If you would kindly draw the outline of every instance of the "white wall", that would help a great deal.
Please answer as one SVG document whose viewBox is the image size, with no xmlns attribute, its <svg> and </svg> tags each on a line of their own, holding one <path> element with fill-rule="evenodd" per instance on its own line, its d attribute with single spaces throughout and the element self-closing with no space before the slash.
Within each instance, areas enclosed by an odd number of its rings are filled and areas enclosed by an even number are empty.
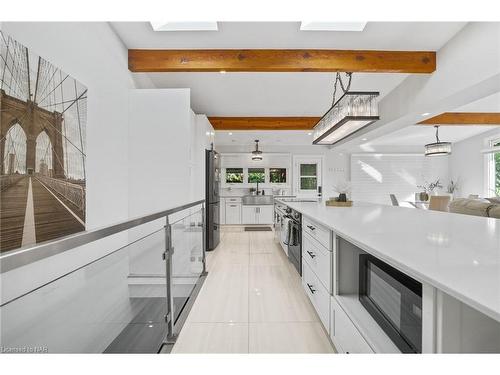
<svg viewBox="0 0 500 375">
<path fill-rule="evenodd" d="M 128 136 L 127 132 L 128 114 L 128 90 L 134 85 L 127 67 L 127 51 L 107 23 L 17 23 L 3 22 L 2 30 L 88 87 L 87 140 L 87 158 L 86 163 L 87 175 L 87 229 L 98 227 L 128 218 Z M 126 240 L 126 236 L 115 236 L 104 243 L 73 250 L 55 257 L 48 258 L 30 265 L 2 274 L 2 301 L 12 298 L 60 275 L 84 263 L 119 247 Z"/>
<path fill-rule="evenodd" d="M 128 204 L 130 217 L 136 217 L 170 208 L 182 204 L 188 203 L 190 198 L 190 153 L 192 112 L 190 108 L 190 89 L 136 89 L 130 90 L 129 113 L 129 133 L 130 141 L 128 150 L 129 160 L 129 197 Z M 155 237 L 151 244 L 131 251 L 130 273 L 138 275 L 164 274 L 164 265 L 161 261 L 161 255 L 164 250 L 164 236 Z M 166 223 L 163 218 L 130 230 L 130 242 L 162 228 Z"/>
<path fill-rule="evenodd" d="M 450 176 L 454 179 L 459 179 L 459 190 L 457 196 L 462 197 L 466 197 L 471 194 L 475 194 L 481 196 L 492 196 L 493 194 L 488 191 L 486 176 L 486 156 L 479 151 L 488 147 L 486 140 L 491 137 L 498 136 L 500 139 L 500 130 L 495 129 L 453 144 L 452 154 L 450 157 Z"/>
<path fill-rule="evenodd" d="M 108 225 L 131 217 L 165 209 L 171 206 L 186 203 L 194 196 L 203 198 L 200 187 L 204 180 L 204 148 L 209 145 L 213 130 L 205 117 L 192 114 L 190 107 L 189 89 L 139 91 L 130 89 L 153 86 L 146 80 L 134 80 L 128 70 L 127 51 L 107 23 L 2 23 L 2 30 L 78 80 L 88 88 L 87 159 L 87 229 Z M 131 273 L 140 273 L 152 263 L 162 265 L 159 251 L 153 263 L 141 256 L 141 250 L 152 249 L 152 254 L 160 249 L 157 245 L 165 238 L 163 234 L 153 237 L 146 243 L 142 242 L 135 245 L 134 255 L 129 263 L 128 252 L 124 251 L 60 280 L 41 290 L 2 308 L 2 325 L 5 329 L 6 316 L 15 317 L 16 325 L 8 325 L 9 331 L 2 330 L 2 338 L 21 338 L 34 342 L 44 336 L 52 351 L 103 350 L 122 328 L 122 324 L 100 324 L 100 317 L 105 316 L 112 320 L 115 313 L 126 311 L 129 296 L 127 276 Z M 7 301 L 127 244 L 137 233 L 125 233 L 33 263 L 0 275 L 1 302 Z M 27 324 L 33 324 L 34 311 L 38 315 L 39 327 L 28 332 L 31 336 L 20 336 L 15 334 L 24 330 Z M 190 195 L 190 180 L 193 176 L 190 166 L 194 168 L 197 188 Z M 71 346 L 64 344 L 68 333 L 80 339 Z M 129 93 L 135 97 L 129 113 Z M 69 301 L 73 313 L 64 314 Z M 64 316 L 64 323 L 51 317 Z M 203 176 L 196 174 L 203 166 Z M 31 309 L 27 303 L 36 304 Z M 164 222 L 152 224 L 162 226 Z"/>
<path fill-rule="evenodd" d="M 88 99 L 86 153 L 87 200 L 86 227 L 90 229 L 113 223 L 128 218 L 128 210 L 128 92 L 134 83 L 128 70 L 127 51 L 107 23 L 8 23 L 2 23 L 2 30 L 41 56 L 78 80 L 88 88 Z M 98 316 L 108 316 L 121 309 L 116 302 L 120 299 L 126 301 L 127 293 L 125 279 L 120 284 L 103 276 L 113 275 L 119 278 L 128 274 L 128 260 L 122 258 L 121 263 L 114 259 L 116 266 L 107 262 L 101 263 L 99 267 L 90 267 L 52 284 L 50 288 L 44 288 L 25 299 L 21 299 L 2 308 L 2 337 L 12 343 L 23 341 L 23 345 L 30 342 L 44 342 L 52 352 L 91 350 L 102 350 L 123 327 L 119 324 L 100 324 Z M 127 240 L 127 234 L 119 234 L 105 240 L 60 254 L 2 274 L 0 278 L 2 302 L 9 300 L 123 246 Z M 69 345 L 65 339 L 70 334 L 76 339 Z M 39 324 L 26 332 L 26 325 L 33 325 L 35 320 Z M 14 323 L 5 325 L 9 316 Z M 100 298 L 107 294 L 107 301 Z M 98 277 L 102 280 L 96 284 Z"/>
<path fill-rule="evenodd" d="M 192 114 L 191 128 L 190 159 L 191 175 L 190 184 L 191 188 L 190 195 L 191 200 L 195 201 L 196 200 L 205 199 L 205 150 L 211 148 L 211 145 L 214 141 L 214 130 L 206 115 Z"/>
<path fill-rule="evenodd" d="M 352 199 L 356 201 L 364 201 L 382 204 L 391 204 L 389 194 L 394 194 L 402 206 L 411 206 L 405 201 L 413 201 L 415 193 L 421 191 L 416 186 L 435 181 L 439 179 L 444 188 L 438 189 L 434 193 L 445 192 L 449 180 L 448 176 L 449 170 L 449 157 L 442 157 L 426 158 L 422 153 L 414 154 L 381 154 L 363 153 L 365 154 L 352 154 L 351 161 Z"/>
</svg>

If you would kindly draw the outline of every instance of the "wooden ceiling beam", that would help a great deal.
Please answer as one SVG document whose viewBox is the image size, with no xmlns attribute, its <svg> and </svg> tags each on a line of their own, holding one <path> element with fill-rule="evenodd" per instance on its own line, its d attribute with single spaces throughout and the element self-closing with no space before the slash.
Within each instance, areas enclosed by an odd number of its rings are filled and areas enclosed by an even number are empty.
<svg viewBox="0 0 500 375">
<path fill-rule="evenodd" d="M 311 130 L 321 117 L 207 117 L 215 130 L 233 130 L 235 131 L 242 130 Z"/>
<path fill-rule="evenodd" d="M 483 126 L 500 125 L 500 113 L 494 112 L 446 112 L 417 123 L 420 125 L 461 126 L 472 125 Z"/>
<path fill-rule="evenodd" d="M 433 73 L 436 68 L 436 53 L 432 51 L 387 51 L 365 50 L 339 50 L 305 49 L 294 50 L 286 49 L 240 49 L 194 50 L 170 50 L 128 49 L 128 56 L 129 70 L 133 72 L 279 72 L 357 72 L 380 73 Z"/>
</svg>

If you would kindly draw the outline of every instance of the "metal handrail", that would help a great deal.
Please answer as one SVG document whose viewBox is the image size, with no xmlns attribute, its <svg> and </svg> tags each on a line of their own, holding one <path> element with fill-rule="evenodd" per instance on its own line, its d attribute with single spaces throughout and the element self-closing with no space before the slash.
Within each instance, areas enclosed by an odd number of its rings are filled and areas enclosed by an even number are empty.
<svg viewBox="0 0 500 375">
<path fill-rule="evenodd" d="M 0 273 L 4 273 L 45 258 L 74 249 L 76 247 L 82 246 L 109 236 L 135 227 L 173 214 L 198 205 L 204 204 L 205 200 L 203 199 L 158 212 L 133 218 L 103 227 L 66 236 L 56 240 L 28 246 L 15 250 L 8 251 L 0 255 Z"/>
</svg>

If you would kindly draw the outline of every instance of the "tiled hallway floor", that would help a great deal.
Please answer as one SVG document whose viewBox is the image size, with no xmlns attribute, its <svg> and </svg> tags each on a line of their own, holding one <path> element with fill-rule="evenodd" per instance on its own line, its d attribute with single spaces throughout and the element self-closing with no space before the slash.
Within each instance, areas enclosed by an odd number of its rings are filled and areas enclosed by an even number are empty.
<svg viewBox="0 0 500 375">
<path fill-rule="evenodd" d="M 174 347 L 171 353 L 330 353 L 334 351 L 327 336 L 307 296 L 302 288 L 300 277 L 290 264 L 279 244 L 274 241 L 274 232 L 244 232 L 242 228 L 223 228 L 220 245 L 214 251 L 207 253 L 207 268 L 209 273 Z"/>
</svg>

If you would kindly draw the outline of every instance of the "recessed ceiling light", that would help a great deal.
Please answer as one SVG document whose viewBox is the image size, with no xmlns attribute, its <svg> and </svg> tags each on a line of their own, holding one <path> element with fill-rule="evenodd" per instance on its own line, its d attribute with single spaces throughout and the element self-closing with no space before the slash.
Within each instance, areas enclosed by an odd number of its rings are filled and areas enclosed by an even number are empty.
<svg viewBox="0 0 500 375">
<path fill-rule="evenodd" d="M 365 138 L 360 139 L 363 141 L 367 141 L 369 139 Z"/>
<path fill-rule="evenodd" d="M 162 21 L 158 22 L 152 21 L 150 23 L 154 31 L 218 31 L 218 27 L 217 22 L 168 22 Z"/>
<path fill-rule="evenodd" d="M 228 133 L 230 136 L 234 134 L 231 132 Z"/>
<path fill-rule="evenodd" d="M 226 70 L 220 70 L 220 74 L 226 74 Z"/>
<path fill-rule="evenodd" d="M 311 136 L 312 134 L 312 132 L 309 132 L 308 135 Z"/>
<path fill-rule="evenodd" d="M 309 22 L 302 21 L 301 23 L 300 30 L 305 31 L 363 31 L 367 23 L 367 22 Z"/>
<path fill-rule="evenodd" d="M 421 116 L 424 116 L 422 117 L 427 116 L 431 114 L 428 112 L 424 112 L 426 113 L 422 113 Z"/>
</svg>

